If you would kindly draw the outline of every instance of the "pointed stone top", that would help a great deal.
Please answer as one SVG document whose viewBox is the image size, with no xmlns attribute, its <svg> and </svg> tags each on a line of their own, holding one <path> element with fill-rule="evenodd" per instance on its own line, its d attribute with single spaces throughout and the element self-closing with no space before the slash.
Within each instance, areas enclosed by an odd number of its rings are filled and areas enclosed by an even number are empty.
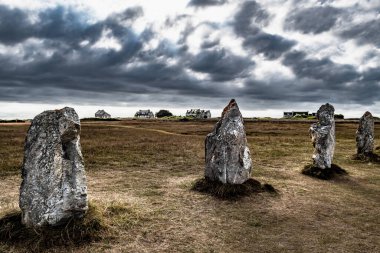
<svg viewBox="0 0 380 253">
<path fill-rule="evenodd" d="M 224 109 L 222 113 L 222 119 L 226 117 L 237 116 L 241 115 L 239 108 L 235 99 L 231 99 L 229 103 Z"/>
<path fill-rule="evenodd" d="M 331 104 L 327 103 L 323 105 L 322 105 L 317 112 L 317 119 L 318 119 L 320 124 L 323 125 L 327 125 L 331 124 L 334 120 L 334 113 L 335 109 L 334 108 Z"/>
<path fill-rule="evenodd" d="M 372 118 L 373 117 L 371 113 L 368 111 L 366 111 L 363 115 L 362 117 L 368 117 Z"/>
</svg>

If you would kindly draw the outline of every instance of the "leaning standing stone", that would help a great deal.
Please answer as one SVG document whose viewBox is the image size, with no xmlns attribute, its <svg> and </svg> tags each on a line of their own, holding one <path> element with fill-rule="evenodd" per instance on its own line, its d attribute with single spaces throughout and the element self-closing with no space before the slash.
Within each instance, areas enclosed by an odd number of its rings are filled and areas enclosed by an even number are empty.
<svg viewBox="0 0 380 253">
<path fill-rule="evenodd" d="M 250 155 L 250 151 L 247 145 L 246 135 L 242 116 L 235 100 L 233 98 L 229 104 L 225 107 L 221 118 L 214 128 L 213 132 L 207 135 L 205 142 L 205 159 L 206 163 L 205 172 L 205 177 L 210 180 L 214 181 L 218 181 L 225 184 L 242 184 L 250 178 L 252 163 Z"/>
<path fill-rule="evenodd" d="M 33 119 L 26 138 L 24 158 L 22 170 L 22 183 L 20 189 L 20 199 L 19 204 L 22 211 L 22 223 L 29 227 L 38 227 L 50 225 L 59 225 L 71 218 L 79 218 L 83 216 L 88 208 L 87 197 L 87 192 L 84 162 L 81 152 L 80 139 L 80 121 L 74 109 L 66 107 L 60 110 L 46 111 L 38 115 Z"/>
<path fill-rule="evenodd" d="M 334 153 L 335 143 L 335 130 L 334 111 L 334 107 L 328 103 L 321 106 L 317 113 L 318 123 L 312 124 L 309 130 L 314 148 L 313 161 L 313 166 L 322 169 L 330 169 L 332 162 Z"/>
<path fill-rule="evenodd" d="M 361 118 L 359 124 L 359 126 L 356 132 L 357 151 L 357 155 L 360 156 L 367 156 L 373 153 L 374 147 L 374 121 L 373 117 L 371 113 L 367 111 Z"/>
</svg>

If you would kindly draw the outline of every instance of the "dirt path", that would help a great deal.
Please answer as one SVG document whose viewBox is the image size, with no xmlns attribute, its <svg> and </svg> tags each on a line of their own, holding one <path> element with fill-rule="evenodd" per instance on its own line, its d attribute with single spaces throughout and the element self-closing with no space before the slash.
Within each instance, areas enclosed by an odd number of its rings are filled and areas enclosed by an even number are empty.
<svg viewBox="0 0 380 253">
<path fill-rule="evenodd" d="M 199 137 L 203 137 L 199 135 L 183 134 L 178 133 L 170 132 L 164 130 L 149 128 L 144 128 L 131 126 L 119 125 L 103 125 L 105 126 L 114 127 L 123 128 L 134 129 L 141 130 L 145 130 L 159 133 L 168 135 L 179 136 L 184 136 Z M 253 136 L 247 136 L 245 137 L 249 139 L 254 138 Z"/>
<path fill-rule="evenodd" d="M 103 125 L 106 126 L 112 127 L 125 128 L 141 130 L 145 130 L 159 133 L 168 135 L 181 136 L 187 136 L 198 137 L 202 137 L 198 135 L 197 135 L 180 134 L 180 133 L 169 132 L 164 130 L 149 128 L 144 128 L 131 126 L 119 125 Z"/>
</svg>

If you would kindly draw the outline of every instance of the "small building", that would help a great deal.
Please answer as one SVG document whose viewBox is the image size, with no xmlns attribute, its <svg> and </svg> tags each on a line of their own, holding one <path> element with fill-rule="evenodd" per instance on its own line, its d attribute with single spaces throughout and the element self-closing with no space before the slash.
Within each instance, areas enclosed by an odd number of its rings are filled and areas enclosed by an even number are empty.
<svg viewBox="0 0 380 253">
<path fill-rule="evenodd" d="M 154 113 L 148 109 L 149 110 L 140 110 L 135 113 L 135 117 L 138 118 L 154 118 Z"/>
<path fill-rule="evenodd" d="M 284 112 L 283 117 L 285 118 L 300 117 L 307 117 L 309 116 L 309 112 L 307 111 L 293 111 L 291 112 Z"/>
<path fill-rule="evenodd" d="M 191 117 L 199 119 L 206 119 L 211 118 L 211 115 L 210 110 L 205 111 L 207 110 L 195 109 L 191 109 L 186 111 L 186 117 Z"/>
<path fill-rule="evenodd" d="M 95 118 L 107 119 L 111 118 L 111 115 L 106 112 L 103 110 L 98 110 L 95 114 Z"/>
</svg>

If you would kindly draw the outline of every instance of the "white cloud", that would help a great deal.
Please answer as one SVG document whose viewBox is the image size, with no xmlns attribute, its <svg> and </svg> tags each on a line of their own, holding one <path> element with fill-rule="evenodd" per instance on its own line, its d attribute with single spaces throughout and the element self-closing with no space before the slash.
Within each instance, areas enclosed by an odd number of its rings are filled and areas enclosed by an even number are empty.
<svg viewBox="0 0 380 253">
<path fill-rule="evenodd" d="M 103 30 L 102 33 L 101 37 L 96 43 L 91 46 L 91 48 L 103 49 L 107 49 L 108 50 L 112 49 L 116 51 L 120 51 L 122 47 L 120 44 L 120 43 L 116 38 L 112 36 L 112 32 L 109 30 Z"/>
<path fill-rule="evenodd" d="M 282 80 L 280 79 L 286 80 L 290 80 L 295 78 L 295 76 L 291 70 L 287 67 L 281 64 L 280 60 L 274 60 L 270 61 L 266 60 L 264 57 L 253 57 L 256 62 L 256 66 L 253 72 L 255 79 L 271 82 L 271 79 Z"/>
</svg>

